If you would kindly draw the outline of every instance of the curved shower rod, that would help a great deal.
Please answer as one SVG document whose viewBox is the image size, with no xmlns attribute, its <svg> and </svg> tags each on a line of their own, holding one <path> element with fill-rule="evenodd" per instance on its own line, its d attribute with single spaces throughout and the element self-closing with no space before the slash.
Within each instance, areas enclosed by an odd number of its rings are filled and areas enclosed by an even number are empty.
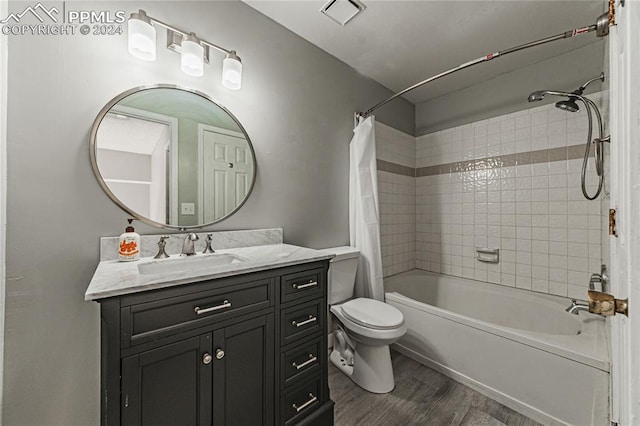
<svg viewBox="0 0 640 426">
<path fill-rule="evenodd" d="M 502 56 L 519 51 L 558 40 L 565 39 L 595 31 L 598 37 L 603 37 L 609 35 L 609 26 L 615 25 L 613 5 L 613 0 L 609 0 L 609 11 L 603 14 L 598 17 L 595 24 L 584 27 L 571 30 L 551 36 L 486 55 L 462 64 L 417 83 L 401 91 L 382 101 L 365 111 L 356 113 L 356 125 L 358 117 L 365 118 L 369 117 L 373 112 L 389 102 L 406 93 L 433 81 L 480 63 L 489 61 Z"/>
</svg>

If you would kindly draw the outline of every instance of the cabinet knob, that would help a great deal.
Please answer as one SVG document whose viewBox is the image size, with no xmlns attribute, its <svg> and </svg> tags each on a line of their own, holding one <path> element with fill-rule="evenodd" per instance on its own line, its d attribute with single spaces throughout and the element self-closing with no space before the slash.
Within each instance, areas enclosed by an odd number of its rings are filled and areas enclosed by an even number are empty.
<svg viewBox="0 0 640 426">
<path fill-rule="evenodd" d="M 213 358 L 212 359 L 212 355 L 208 353 L 205 353 L 203 356 L 202 360 L 205 365 L 207 365 L 211 363 Z"/>
<path fill-rule="evenodd" d="M 223 358 L 224 358 L 225 354 L 224 350 L 220 349 L 217 349 L 216 352 L 216 358 L 219 360 Z"/>
</svg>

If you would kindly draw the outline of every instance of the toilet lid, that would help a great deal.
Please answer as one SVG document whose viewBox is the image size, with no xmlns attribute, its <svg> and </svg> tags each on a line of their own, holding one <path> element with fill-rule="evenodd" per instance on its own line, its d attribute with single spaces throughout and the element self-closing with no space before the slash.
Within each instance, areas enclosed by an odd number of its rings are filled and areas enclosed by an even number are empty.
<svg viewBox="0 0 640 426">
<path fill-rule="evenodd" d="M 362 326 L 374 329 L 389 329 L 396 328 L 403 324 L 404 320 L 403 315 L 399 310 L 392 306 L 374 299 L 360 298 L 349 301 L 341 305 L 342 312 L 348 319 Z"/>
</svg>

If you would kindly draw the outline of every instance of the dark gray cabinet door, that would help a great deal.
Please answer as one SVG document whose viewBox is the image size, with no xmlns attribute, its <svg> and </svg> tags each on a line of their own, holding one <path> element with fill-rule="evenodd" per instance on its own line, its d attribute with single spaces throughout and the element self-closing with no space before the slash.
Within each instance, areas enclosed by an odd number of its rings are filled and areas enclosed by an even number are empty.
<svg viewBox="0 0 640 426">
<path fill-rule="evenodd" d="M 274 379 L 274 322 L 273 313 L 218 330 L 213 332 L 213 352 L 214 356 L 213 379 L 213 413 L 214 425 L 230 425 L 247 426 L 270 425 L 274 423 L 275 388 Z"/>
<path fill-rule="evenodd" d="M 128 357 L 122 360 L 122 391 L 121 412 L 123 425 L 163 426 L 188 425 L 198 426 L 211 425 L 211 394 L 212 366 L 211 361 L 212 335 L 209 333 Z"/>
</svg>

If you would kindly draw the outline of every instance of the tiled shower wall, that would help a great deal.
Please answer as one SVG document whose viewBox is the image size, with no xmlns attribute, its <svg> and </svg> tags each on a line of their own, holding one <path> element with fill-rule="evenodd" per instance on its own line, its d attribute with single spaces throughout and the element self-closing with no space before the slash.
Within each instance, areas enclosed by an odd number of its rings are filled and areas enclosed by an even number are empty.
<svg viewBox="0 0 640 426">
<path fill-rule="evenodd" d="M 417 172 L 416 195 L 417 243 L 416 266 L 421 269 L 547 293 L 584 299 L 589 279 L 589 271 L 598 272 L 601 264 L 602 222 L 601 201 L 585 201 L 580 188 L 580 173 L 588 126 L 586 112 L 568 113 L 557 109 L 551 104 L 442 131 L 417 138 Z M 496 264 L 480 262 L 475 257 L 477 247 L 500 249 L 500 262 Z M 593 193 L 597 184 L 595 172 L 590 168 L 587 181 L 589 192 Z M 602 95 L 590 96 L 599 104 Z"/>
<path fill-rule="evenodd" d="M 416 268 L 547 293 L 584 299 L 590 273 L 599 271 L 603 248 L 604 206 L 601 201 L 586 201 L 580 191 L 580 172 L 587 133 L 587 120 L 585 112 L 569 113 L 559 110 L 550 104 L 414 138 L 377 123 L 378 174 L 381 215 L 381 233 L 384 276 Z M 475 259 L 476 247 L 500 248 L 499 264 L 486 264 Z M 597 182 L 591 159 L 588 183 L 589 192 L 594 193 Z M 589 96 L 600 105 L 607 105 L 605 92 Z M 415 157 L 411 157 L 412 139 L 415 140 Z M 606 123 L 609 112 L 602 107 Z"/>
</svg>

